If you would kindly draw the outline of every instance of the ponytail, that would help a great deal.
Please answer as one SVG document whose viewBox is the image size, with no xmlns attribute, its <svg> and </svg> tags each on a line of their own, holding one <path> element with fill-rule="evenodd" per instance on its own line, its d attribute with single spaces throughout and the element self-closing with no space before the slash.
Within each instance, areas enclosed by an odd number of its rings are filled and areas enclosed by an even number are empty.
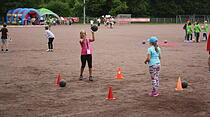
<svg viewBox="0 0 210 117">
<path fill-rule="evenodd" d="M 155 51 L 158 53 L 159 53 L 158 46 L 158 44 L 153 42 L 150 43 L 155 47 Z"/>
</svg>

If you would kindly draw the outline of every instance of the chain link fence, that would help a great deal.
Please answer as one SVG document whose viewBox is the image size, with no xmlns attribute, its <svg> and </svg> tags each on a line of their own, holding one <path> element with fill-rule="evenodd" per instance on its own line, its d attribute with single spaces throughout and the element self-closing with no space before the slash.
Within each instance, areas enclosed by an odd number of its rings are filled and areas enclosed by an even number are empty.
<svg viewBox="0 0 210 117">
<path fill-rule="evenodd" d="M 176 18 L 151 18 L 150 21 L 152 23 L 177 23 L 176 20 Z"/>
</svg>

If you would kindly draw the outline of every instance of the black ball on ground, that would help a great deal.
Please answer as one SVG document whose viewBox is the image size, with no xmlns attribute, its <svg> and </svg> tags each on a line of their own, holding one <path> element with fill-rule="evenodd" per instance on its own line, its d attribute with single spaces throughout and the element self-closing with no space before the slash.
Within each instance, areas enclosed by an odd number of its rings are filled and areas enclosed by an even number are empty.
<svg viewBox="0 0 210 117">
<path fill-rule="evenodd" d="M 188 83 L 186 81 L 182 81 L 182 88 L 187 88 L 188 87 Z"/>
<path fill-rule="evenodd" d="M 61 87 L 65 87 L 66 85 L 66 81 L 64 80 L 60 80 L 59 86 Z"/>
<path fill-rule="evenodd" d="M 164 43 L 168 43 L 168 41 L 166 40 L 164 40 Z"/>
<path fill-rule="evenodd" d="M 95 32 L 99 29 L 98 28 L 96 25 L 92 25 L 91 28 L 92 31 Z"/>
<path fill-rule="evenodd" d="M 146 44 L 145 40 L 144 42 L 143 40 L 142 44 Z"/>
</svg>

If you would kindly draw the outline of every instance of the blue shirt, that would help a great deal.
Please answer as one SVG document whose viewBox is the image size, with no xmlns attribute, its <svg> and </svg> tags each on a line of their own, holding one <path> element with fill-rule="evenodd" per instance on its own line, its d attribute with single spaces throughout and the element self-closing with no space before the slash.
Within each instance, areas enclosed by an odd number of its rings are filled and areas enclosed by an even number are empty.
<svg viewBox="0 0 210 117">
<path fill-rule="evenodd" d="M 151 66 L 156 65 L 154 64 L 160 63 L 160 59 L 159 58 L 161 51 L 159 47 L 158 46 L 158 51 L 160 52 L 156 52 L 155 49 L 155 47 L 154 46 L 150 46 L 152 47 L 148 48 L 148 50 L 147 54 L 150 54 L 150 60 L 148 65 Z"/>
</svg>

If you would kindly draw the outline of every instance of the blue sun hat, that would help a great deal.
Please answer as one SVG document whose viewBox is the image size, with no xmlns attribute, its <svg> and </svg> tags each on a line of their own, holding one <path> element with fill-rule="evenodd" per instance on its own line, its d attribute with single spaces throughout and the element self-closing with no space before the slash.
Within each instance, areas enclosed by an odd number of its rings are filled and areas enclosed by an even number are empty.
<svg viewBox="0 0 210 117">
<path fill-rule="evenodd" d="M 158 38 L 154 36 L 151 37 L 146 41 L 156 43 L 158 42 Z"/>
</svg>

